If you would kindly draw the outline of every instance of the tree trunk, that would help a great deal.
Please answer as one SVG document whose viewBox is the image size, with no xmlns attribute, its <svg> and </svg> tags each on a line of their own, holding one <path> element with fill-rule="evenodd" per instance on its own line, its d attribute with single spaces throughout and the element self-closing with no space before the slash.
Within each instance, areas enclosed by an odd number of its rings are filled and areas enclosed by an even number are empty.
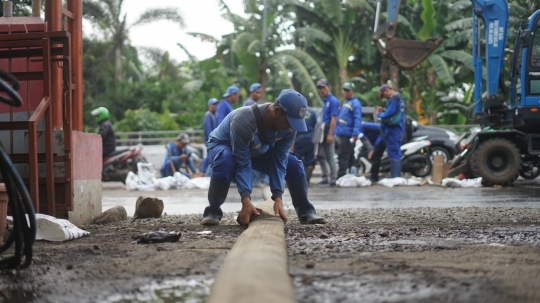
<svg viewBox="0 0 540 303">
<path fill-rule="evenodd" d="M 260 83 L 262 87 L 262 91 L 261 100 L 265 100 L 265 90 L 267 86 L 267 80 L 268 82 L 267 76 L 267 72 L 266 72 L 268 65 L 268 60 L 266 56 L 262 56 L 261 59 L 261 63 L 259 67 L 259 83 Z"/>
<path fill-rule="evenodd" d="M 383 58 L 382 61 L 380 68 L 380 84 L 386 84 L 389 79 L 389 73 L 388 71 L 390 62 L 389 59 Z"/>
<path fill-rule="evenodd" d="M 390 64 L 389 69 L 390 79 L 392 83 L 392 87 L 394 91 L 398 92 L 399 90 L 399 67 L 393 64 Z"/>
<path fill-rule="evenodd" d="M 115 47 L 115 79 L 119 81 L 121 81 L 123 77 L 122 76 L 122 70 L 121 51 L 121 45 L 116 44 Z"/>
</svg>

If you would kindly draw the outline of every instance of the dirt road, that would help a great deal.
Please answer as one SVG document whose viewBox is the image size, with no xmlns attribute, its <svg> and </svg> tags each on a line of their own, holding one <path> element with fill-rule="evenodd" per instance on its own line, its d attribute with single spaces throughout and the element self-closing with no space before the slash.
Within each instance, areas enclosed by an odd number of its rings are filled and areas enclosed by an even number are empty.
<svg viewBox="0 0 540 303">
<path fill-rule="evenodd" d="M 290 270 L 298 302 L 540 302 L 540 207 L 517 207 L 500 204 L 502 207 L 399 207 L 320 210 L 331 222 L 326 226 L 305 226 L 298 223 L 290 207 L 287 212 L 291 221 L 285 226 Z M 19 276 L 4 272 L 0 277 L 0 302 L 203 302 L 209 291 L 219 266 L 243 229 L 234 222 L 235 212 L 226 214 L 221 226 L 206 228 L 199 225 L 200 215 L 165 216 L 159 219 L 131 220 L 104 226 L 84 225 L 91 235 L 74 241 L 60 243 L 38 242 L 34 245 L 35 257 L 33 265 Z M 159 228 L 163 227 L 183 234 L 179 242 L 144 245 L 133 244 L 133 236 Z M 389 196 L 402 192 L 412 200 L 419 189 L 392 189 L 375 187 L 369 190 Z M 481 188 L 462 192 L 456 199 L 479 199 Z M 517 195 L 511 202 L 539 203 L 537 197 Z M 451 191 L 440 188 L 428 187 L 431 196 L 446 195 Z M 324 200 L 324 190 L 319 190 L 316 199 Z M 330 190 L 326 199 L 335 201 Z M 208 235 L 197 234 L 204 230 L 213 232 Z"/>
</svg>

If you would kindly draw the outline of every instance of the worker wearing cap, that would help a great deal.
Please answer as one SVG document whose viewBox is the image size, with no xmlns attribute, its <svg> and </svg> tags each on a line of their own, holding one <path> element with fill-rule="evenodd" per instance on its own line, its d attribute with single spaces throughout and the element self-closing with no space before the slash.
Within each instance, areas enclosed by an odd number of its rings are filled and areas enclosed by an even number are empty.
<svg viewBox="0 0 540 303">
<path fill-rule="evenodd" d="M 207 104 L 208 110 L 205 114 L 203 119 L 204 141 L 205 142 L 207 141 L 210 134 L 217 126 L 218 124 L 218 120 L 216 115 L 217 105 L 219 102 L 216 98 L 212 98 L 207 101 Z"/>
<path fill-rule="evenodd" d="M 338 153 L 338 161 L 339 167 L 337 177 L 339 178 L 345 175 L 350 167 L 354 165 L 354 147 L 358 138 L 358 135 L 362 133 L 362 106 L 359 100 L 354 95 L 355 85 L 349 81 L 343 84 L 342 88 L 345 100 L 340 110 L 337 120 L 337 124 L 335 134 L 338 140 L 338 144 L 339 148 Z"/>
<path fill-rule="evenodd" d="M 319 185 L 326 185 L 335 186 L 337 177 L 337 168 L 334 157 L 335 151 L 333 136 L 337 121 L 337 117 L 339 109 L 339 100 L 331 93 L 329 82 L 325 79 L 320 79 L 317 83 L 317 87 L 318 91 L 323 98 L 322 121 L 324 124 L 324 135 L 323 142 L 319 144 L 317 157 L 321 166 L 322 174 L 322 181 L 317 184 Z"/>
<path fill-rule="evenodd" d="M 250 87 L 250 94 L 249 96 L 244 103 L 243 106 L 251 106 L 252 104 L 256 104 L 261 99 L 262 95 L 262 85 L 259 83 L 253 83 Z"/>
<path fill-rule="evenodd" d="M 307 224 L 326 223 L 325 219 L 317 216 L 314 206 L 310 203 L 307 197 L 307 184 L 304 169 L 300 160 L 289 152 L 297 131 L 307 131 L 304 119 L 307 107 L 306 99 L 299 93 L 291 89 L 287 89 L 282 91 L 275 102 L 249 107 L 242 107 L 233 111 L 211 134 L 206 144 L 211 161 L 212 173 L 208 195 L 209 205 L 204 211 L 201 225 L 217 225 L 223 216 L 221 205 L 225 202 L 231 182 L 234 177 L 241 199 L 242 207 L 237 220 L 241 225 L 249 224 L 250 216 L 260 214 L 251 203 L 252 181 L 251 183 L 252 168 L 269 175 L 275 215 L 281 217 L 283 221 L 287 221 L 283 206 L 282 198 L 284 190 L 284 183 L 287 182 L 292 202 L 298 216 L 300 223 Z"/>
<path fill-rule="evenodd" d="M 210 98 L 207 102 L 208 111 L 205 114 L 203 120 L 203 126 L 204 134 L 203 139 L 205 143 L 208 140 L 210 133 L 217 127 L 218 123 L 216 112 L 217 108 L 217 105 L 219 101 L 215 98 Z M 210 176 L 211 172 L 209 169 L 209 160 L 207 155 L 202 162 L 201 168 L 201 172 L 205 173 L 206 176 Z"/>
<path fill-rule="evenodd" d="M 232 104 L 236 103 L 238 100 L 239 89 L 235 86 L 229 86 L 225 94 L 223 94 L 223 99 L 218 103 L 217 108 L 217 112 L 218 124 L 220 124 L 225 118 L 229 113 L 233 111 L 233 107 Z"/>
<path fill-rule="evenodd" d="M 180 172 L 190 178 L 189 170 L 194 174 L 196 171 L 192 160 L 189 155 L 189 150 L 188 152 L 187 146 L 190 142 L 188 135 L 184 133 L 180 133 L 174 142 L 169 143 L 166 147 L 167 150 L 165 154 L 165 158 L 161 168 L 160 173 L 162 177 L 172 176 L 174 174 L 172 166 L 174 166 L 174 171 Z M 187 165 L 188 169 L 187 173 L 179 171 L 185 162 Z"/>
<path fill-rule="evenodd" d="M 305 120 L 307 130 L 303 132 L 298 131 L 291 151 L 296 155 L 296 157 L 302 161 L 306 175 L 308 185 L 310 184 L 310 180 L 312 176 L 316 163 L 314 152 L 315 152 L 315 147 L 312 139 L 317 122 L 317 115 L 314 110 L 308 107 L 304 118 Z"/>
<path fill-rule="evenodd" d="M 388 85 L 384 84 L 379 88 L 379 98 L 382 99 L 384 98 L 388 100 L 386 109 L 379 107 L 376 108 L 376 113 L 381 121 L 381 125 L 384 143 L 390 160 L 390 172 L 392 178 L 400 177 L 401 173 L 401 145 L 405 128 L 405 102 L 400 94 L 391 89 Z M 372 158 L 371 181 L 378 181 L 378 176 L 380 165 L 380 160 L 384 151 L 384 148 L 376 148 Z"/>
</svg>

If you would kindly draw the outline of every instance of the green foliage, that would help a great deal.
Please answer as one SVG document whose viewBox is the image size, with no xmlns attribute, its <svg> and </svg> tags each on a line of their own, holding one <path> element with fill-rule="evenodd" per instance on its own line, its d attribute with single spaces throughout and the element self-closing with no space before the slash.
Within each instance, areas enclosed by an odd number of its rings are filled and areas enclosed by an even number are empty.
<svg viewBox="0 0 540 303">
<path fill-rule="evenodd" d="M 135 110 L 128 110 L 125 112 L 125 116 L 122 120 L 117 122 L 114 126 L 117 132 L 144 131 L 156 131 L 161 130 L 160 118 L 157 113 L 153 112 L 146 108 L 142 108 Z"/>
<path fill-rule="evenodd" d="M 421 18 L 424 24 L 418 33 L 418 37 L 422 40 L 426 40 L 432 37 L 436 29 L 435 11 L 432 0 L 422 0 L 422 4 L 423 10 L 421 16 Z"/>
</svg>

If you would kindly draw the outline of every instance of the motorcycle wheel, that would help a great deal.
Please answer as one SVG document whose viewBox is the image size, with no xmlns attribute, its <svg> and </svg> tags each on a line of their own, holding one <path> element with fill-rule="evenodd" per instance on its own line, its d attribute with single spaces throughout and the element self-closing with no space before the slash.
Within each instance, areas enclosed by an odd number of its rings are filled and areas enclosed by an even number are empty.
<svg viewBox="0 0 540 303">
<path fill-rule="evenodd" d="M 527 167 L 522 166 L 522 170 L 520 171 L 519 175 L 525 179 L 531 180 L 536 179 L 539 175 L 540 177 L 540 167 L 536 165 L 531 165 Z"/>
<path fill-rule="evenodd" d="M 423 164 L 422 168 L 416 169 L 411 172 L 415 177 L 417 177 L 421 178 L 426 177 L 431 174 L 432 168 L 432 163 L 428 157 L 425 157 L 424 166 Z"/>
</svg>

